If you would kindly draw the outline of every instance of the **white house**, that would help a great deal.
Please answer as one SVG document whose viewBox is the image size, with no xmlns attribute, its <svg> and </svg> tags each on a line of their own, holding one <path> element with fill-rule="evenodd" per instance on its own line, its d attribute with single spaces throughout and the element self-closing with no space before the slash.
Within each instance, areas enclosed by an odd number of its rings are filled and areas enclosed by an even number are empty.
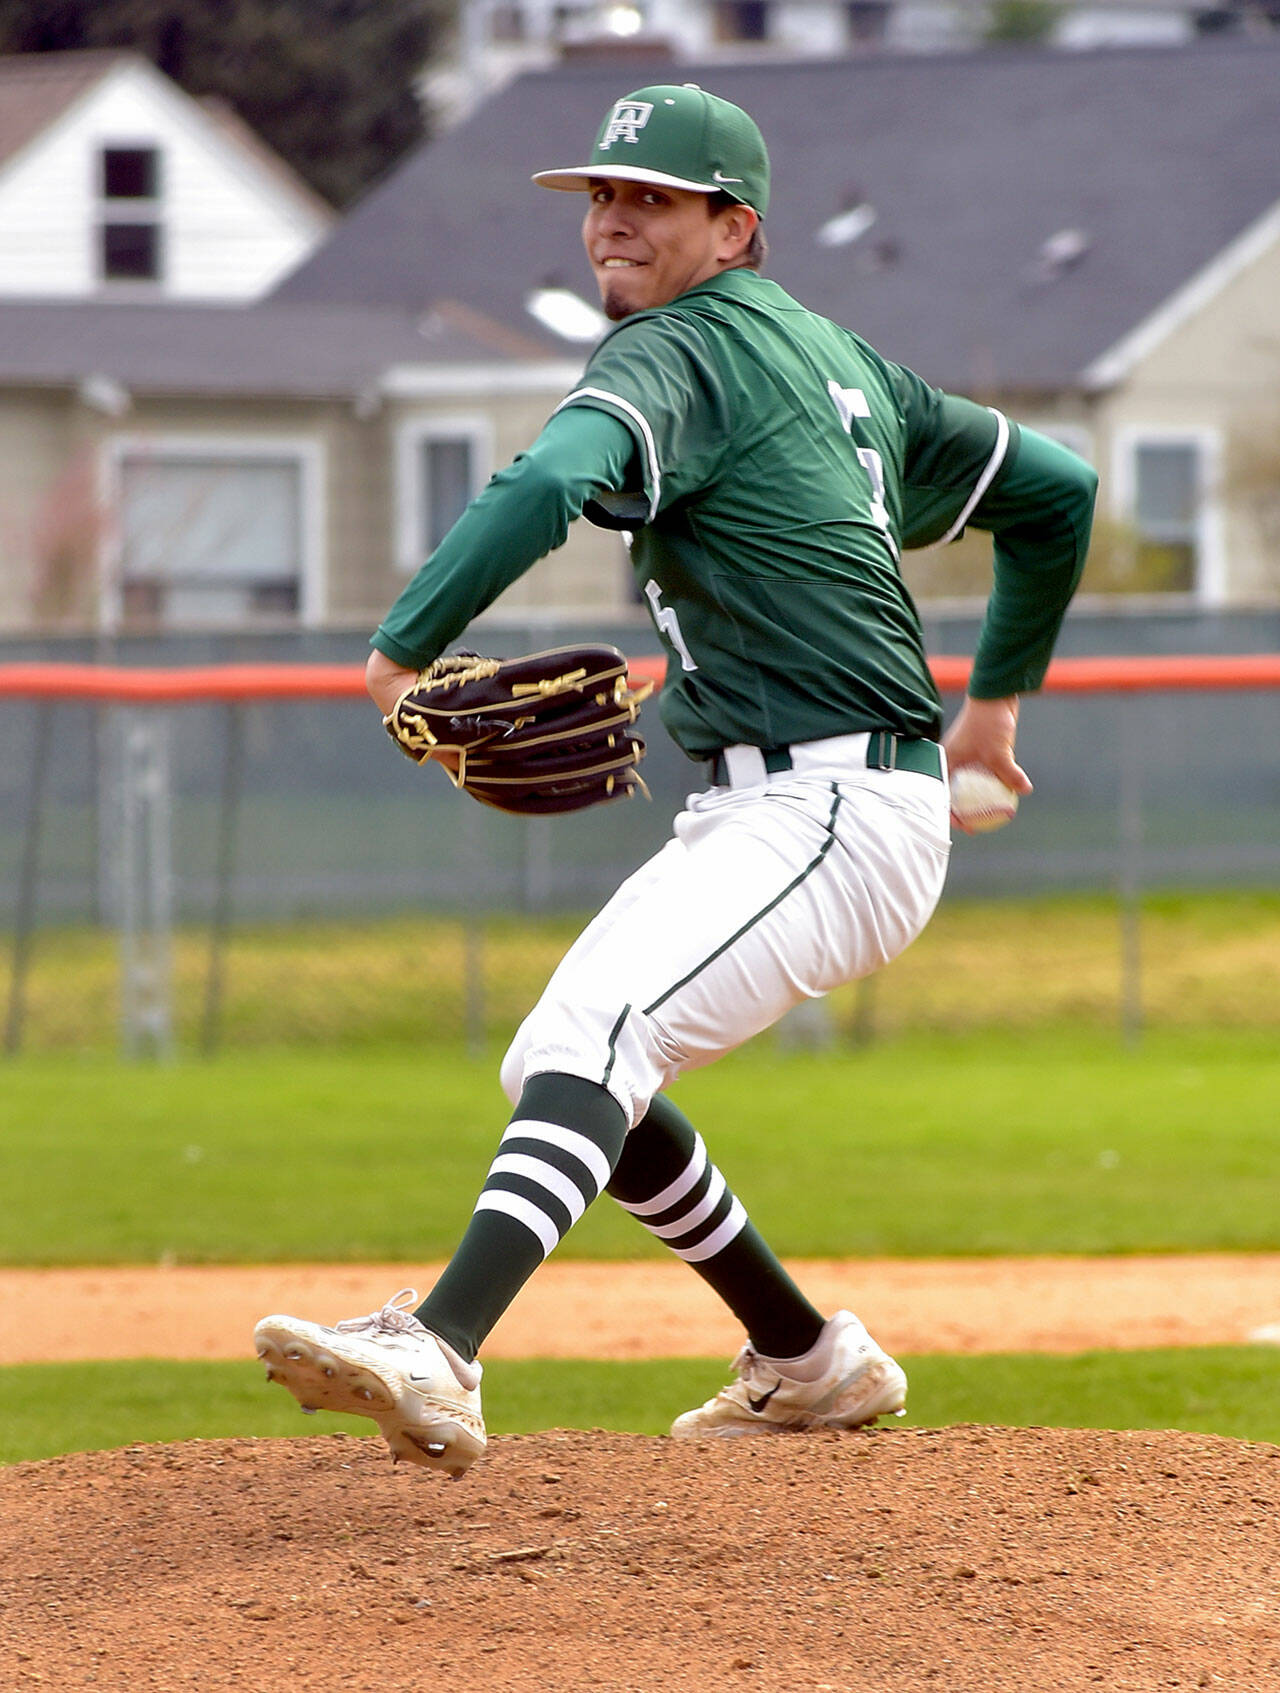
<svg viewBox="0 0 1280 1693">
<path fill-rule="evenodd" d="M 250 301 L 261 296 L 309 253 L 334 222 L 333 211 L 221 103 L 192 99 L 142 57 L 128 51 L 104 50 L 0 57 L 0 296 L 71 299 Z"/>
<path fill-rule="evenodd" d="M 978 46 L 1000 18 L 1000 0 L 464 0 L 458 6 L 454 46 L 430 65 L 423 78 L 423 95 L 440 125 L 455 123 L 520 73 L 549 69 L 560 60 L 613 54 L 618 62 L 663 54 L 676 64 L 698 61 L 702 66 L 799 57 L 814 58 L 879 51 L 934 52 Z M 1199 33 L 1264 28 L 1280 20 L 1280 0 L 1052 0 L 1042 22 L 1047 42 L 1066 48 L 1189 42 Z"/>
</svg>

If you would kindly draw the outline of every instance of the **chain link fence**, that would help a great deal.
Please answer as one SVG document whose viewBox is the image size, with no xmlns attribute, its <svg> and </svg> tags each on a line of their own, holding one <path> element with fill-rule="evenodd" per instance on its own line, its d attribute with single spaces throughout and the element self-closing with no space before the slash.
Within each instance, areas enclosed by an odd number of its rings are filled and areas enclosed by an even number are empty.
<svg viewBox="0 0 1280 1693">
<path fill-rule="evenodd" d="M 509 1036 L 584 919 L 668 836 L 671 817 L 703 775 L 661 733 L 655 703 L 645 707 L 649 798 L 622 802 L 573 818 L 511 819 L 457 796 L 442 772 L 414 770 L 381 731 L 351 663 L 348 689 L 317 697 L 188 697 L 181 702 L 0 692 L 0 895 L 11 941 L 1 978 L 8 1054 L 120 1050 L 139 1055 L 207 1054 L 258 1045 L 459 1041 L 477 1049 Z M 925 936 L 880 978 L 793 1014 L 778 1036 L 785 1041 L 861 1040 L 910 1027 L 1018 1026 L 1030 1020 L 1107 1023 L 1134 1035 L 1144 1021 L 1280 1025 L 1280 692 L 1256 678 L 1235 686 L 1122 686 L 1099 692 L 1048 692 L 1025 706 L 1019 754 L 1038 785 L 1013 827 L 993 836 L 957 840 L 945 903 Z"/>
</svg>

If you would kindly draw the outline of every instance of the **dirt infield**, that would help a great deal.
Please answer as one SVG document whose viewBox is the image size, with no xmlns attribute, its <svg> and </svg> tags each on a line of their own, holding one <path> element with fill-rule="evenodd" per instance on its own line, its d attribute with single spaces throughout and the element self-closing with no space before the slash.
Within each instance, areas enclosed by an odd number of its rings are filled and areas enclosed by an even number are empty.
<svg viewBox="0 0 1280 1693">
<path fill-rule="evenodd" d="M 459 1484 L 390 1465 L 376 1440 L 210 1441 L 62 1458 L 0 1472 L 0 1684 L 7 1689 L 270 1693 L 415 1693 L 444 1684 L 495 1693 L 792 1693 L 1088 1693 L 1210 1688 L 1271 1693 L 1280 1685 L 1280 1625 L 1275 1607 L 1280 1461 L 1278 1449 L 1196 1435 L 962 1428 L 694 1442 L 587 1432 L 507 1437 Z"/>
<path fill-rule="evenodd" d="M 890 1427 L 850 1434 L 684 1442 L 589 1431 L 497 1438 L 484 1461 L 457 1484 L 391 1464 L 377 1438 L 200 1441 L 72 1456 L 0 1470 L 0 1687 L 20 1693 L 220 1693 L 419 1693 L 444 1681 L 490 1693 L 1000 1693 L 1155 1693 L 1171 1688 L 1273 1693 L 1280 1687 L 1280 1448 L 1186 1433 Z M 848 1263 L 796 1266 L 820 1304 L 854 1303 L 883 1341 L 899 1352 L 1237 1343 L 1280 1323 L 1280 1255 L 1207 1258 Z M 380 1266 L 0 1272 L 0 1360 L 113 1356 L 246 1357 L 253 1319 L 274 1306 L 329 1320 L 371 1309 L 408 1281 L 430 1284 L 431 1267 Z M 546 1265 L 486 1349 L 486 1356 L 730 1355 L 741 1339 L 684 1266 Z"/>
<path fill-rule="evenodd" d="M 822 1261 L 790 1266 L 821 1309 L 853 1306 L 886 1348 L 906 1353 L 1016 1350 L 1077 1351 L 1096 1348 L 1239 1344 L 1280 1325 L 1280 1253 L 1157 1257 Z M 434 1266 L 381 1265 L 0 1270 L 0 1363 L 126 1357 L 229 1358 L 249 1356 L 252 1324 L 270 1311 L 284 1311 L 328 1322 L 374 1309 L 406 1283 L 429 1288 L 438 1270 Z M 743 1337 L 702 1282 L 680 1263 L 596 1264 L 552 1261 L 541 1268 L 486 1345 L 486 1357 L 574 1357 L 733 1356 Z"/>
</svg>

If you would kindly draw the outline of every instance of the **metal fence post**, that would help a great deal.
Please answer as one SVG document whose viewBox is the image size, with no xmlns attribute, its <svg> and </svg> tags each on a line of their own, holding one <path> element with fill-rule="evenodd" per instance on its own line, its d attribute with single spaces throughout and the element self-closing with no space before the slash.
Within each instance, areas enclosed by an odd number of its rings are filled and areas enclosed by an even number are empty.
<svg viewBox="0 0 1280 1693">
<path fill-rule="evenodd" d="M 485 899 L 487 883 L 483 813 L 478 805 L 467 804 L 463 825 L 463 840 L 466 857 L 467 904 L 463 917 L 464 1002 L 463 1011 L 465 1045 L 470 1056 L 480 1057 L 485 1049 L 487 1029 L 485 922 Z"/>
<path fill-rule="evenodd" d="M 157 711 L 122 708 L 115 712 L 113 806 L 114 865 L 121 966 L 121 1030 L 126 1056 L 168 1058 L 173 1051 L 171 801 L 166 719 Z"/>
<path fill-rule="evenodd" d="M 24 831 L 14 925 L 9 999 L 6 1022 L 5 1050 L 8 1055 L 16 1054 L 21 1046 L 25 1007 L 25 992 L 30 963 L 38 880 L 39 848 L 52 737 L 53 717 L 56 702 L 50 698 L 37 704 L 30 779 L 28 787 L 28 810 Z"/>
<path fill-rule="evenodd" d="M 1142 862 L 1142 779 L 1141 736 L 1137 721 L 1138 697 L 1122 692 L 1116 701 L 1119 724 L 1119 780 L 1118 805 L 1119 869 L 1118 878 L 1121 962 L 1121 1026 L 1126 1045 L 1135 1046 L 1141 1039 L 1143 1024 L 1141 926 Z"/>
<path fill-rule="evenodd" d="M 226 950 L 232 919 L 236 837 L 243 781 L 244 706 L 231 702 L 226 712 L 226 738 L 217 829 L 214 899 L 211 917 L 208 966 L 206 978 L 201 1047 L 205 1055 L 212 1055 L 220 1042 Z"/>
</svg>

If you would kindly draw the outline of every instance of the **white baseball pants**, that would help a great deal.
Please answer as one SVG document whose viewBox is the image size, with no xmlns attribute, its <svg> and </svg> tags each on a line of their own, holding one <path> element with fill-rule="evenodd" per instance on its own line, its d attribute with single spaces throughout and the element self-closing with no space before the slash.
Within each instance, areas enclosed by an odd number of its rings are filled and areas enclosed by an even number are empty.
<svg viewBox="0 0 1280 1693">
<path fill-rule="evenodd" d="M 514 1039 L 502 1066 L 502 1084 L 514 1103 L 529 1076 L 551 1070 L 600 1083 L 616 1098 L 634 1127 L 655 1095 L 685 1071 L 707 1064 L 777 1021 L 792 1006 L 875 971 L 901 953 L 924 928 L 941 895 L 950 847 L 947 782 L 909 771 L 867 770 L 865 734 L 792 747 L 793 769 L 768 776 L 755 749 L 730 749 L 745 756 L 730 765 L 734 784 L 691 795 L 674 824 L 674 838 L 625 882 L 572 946 Z"/>
</svg>

